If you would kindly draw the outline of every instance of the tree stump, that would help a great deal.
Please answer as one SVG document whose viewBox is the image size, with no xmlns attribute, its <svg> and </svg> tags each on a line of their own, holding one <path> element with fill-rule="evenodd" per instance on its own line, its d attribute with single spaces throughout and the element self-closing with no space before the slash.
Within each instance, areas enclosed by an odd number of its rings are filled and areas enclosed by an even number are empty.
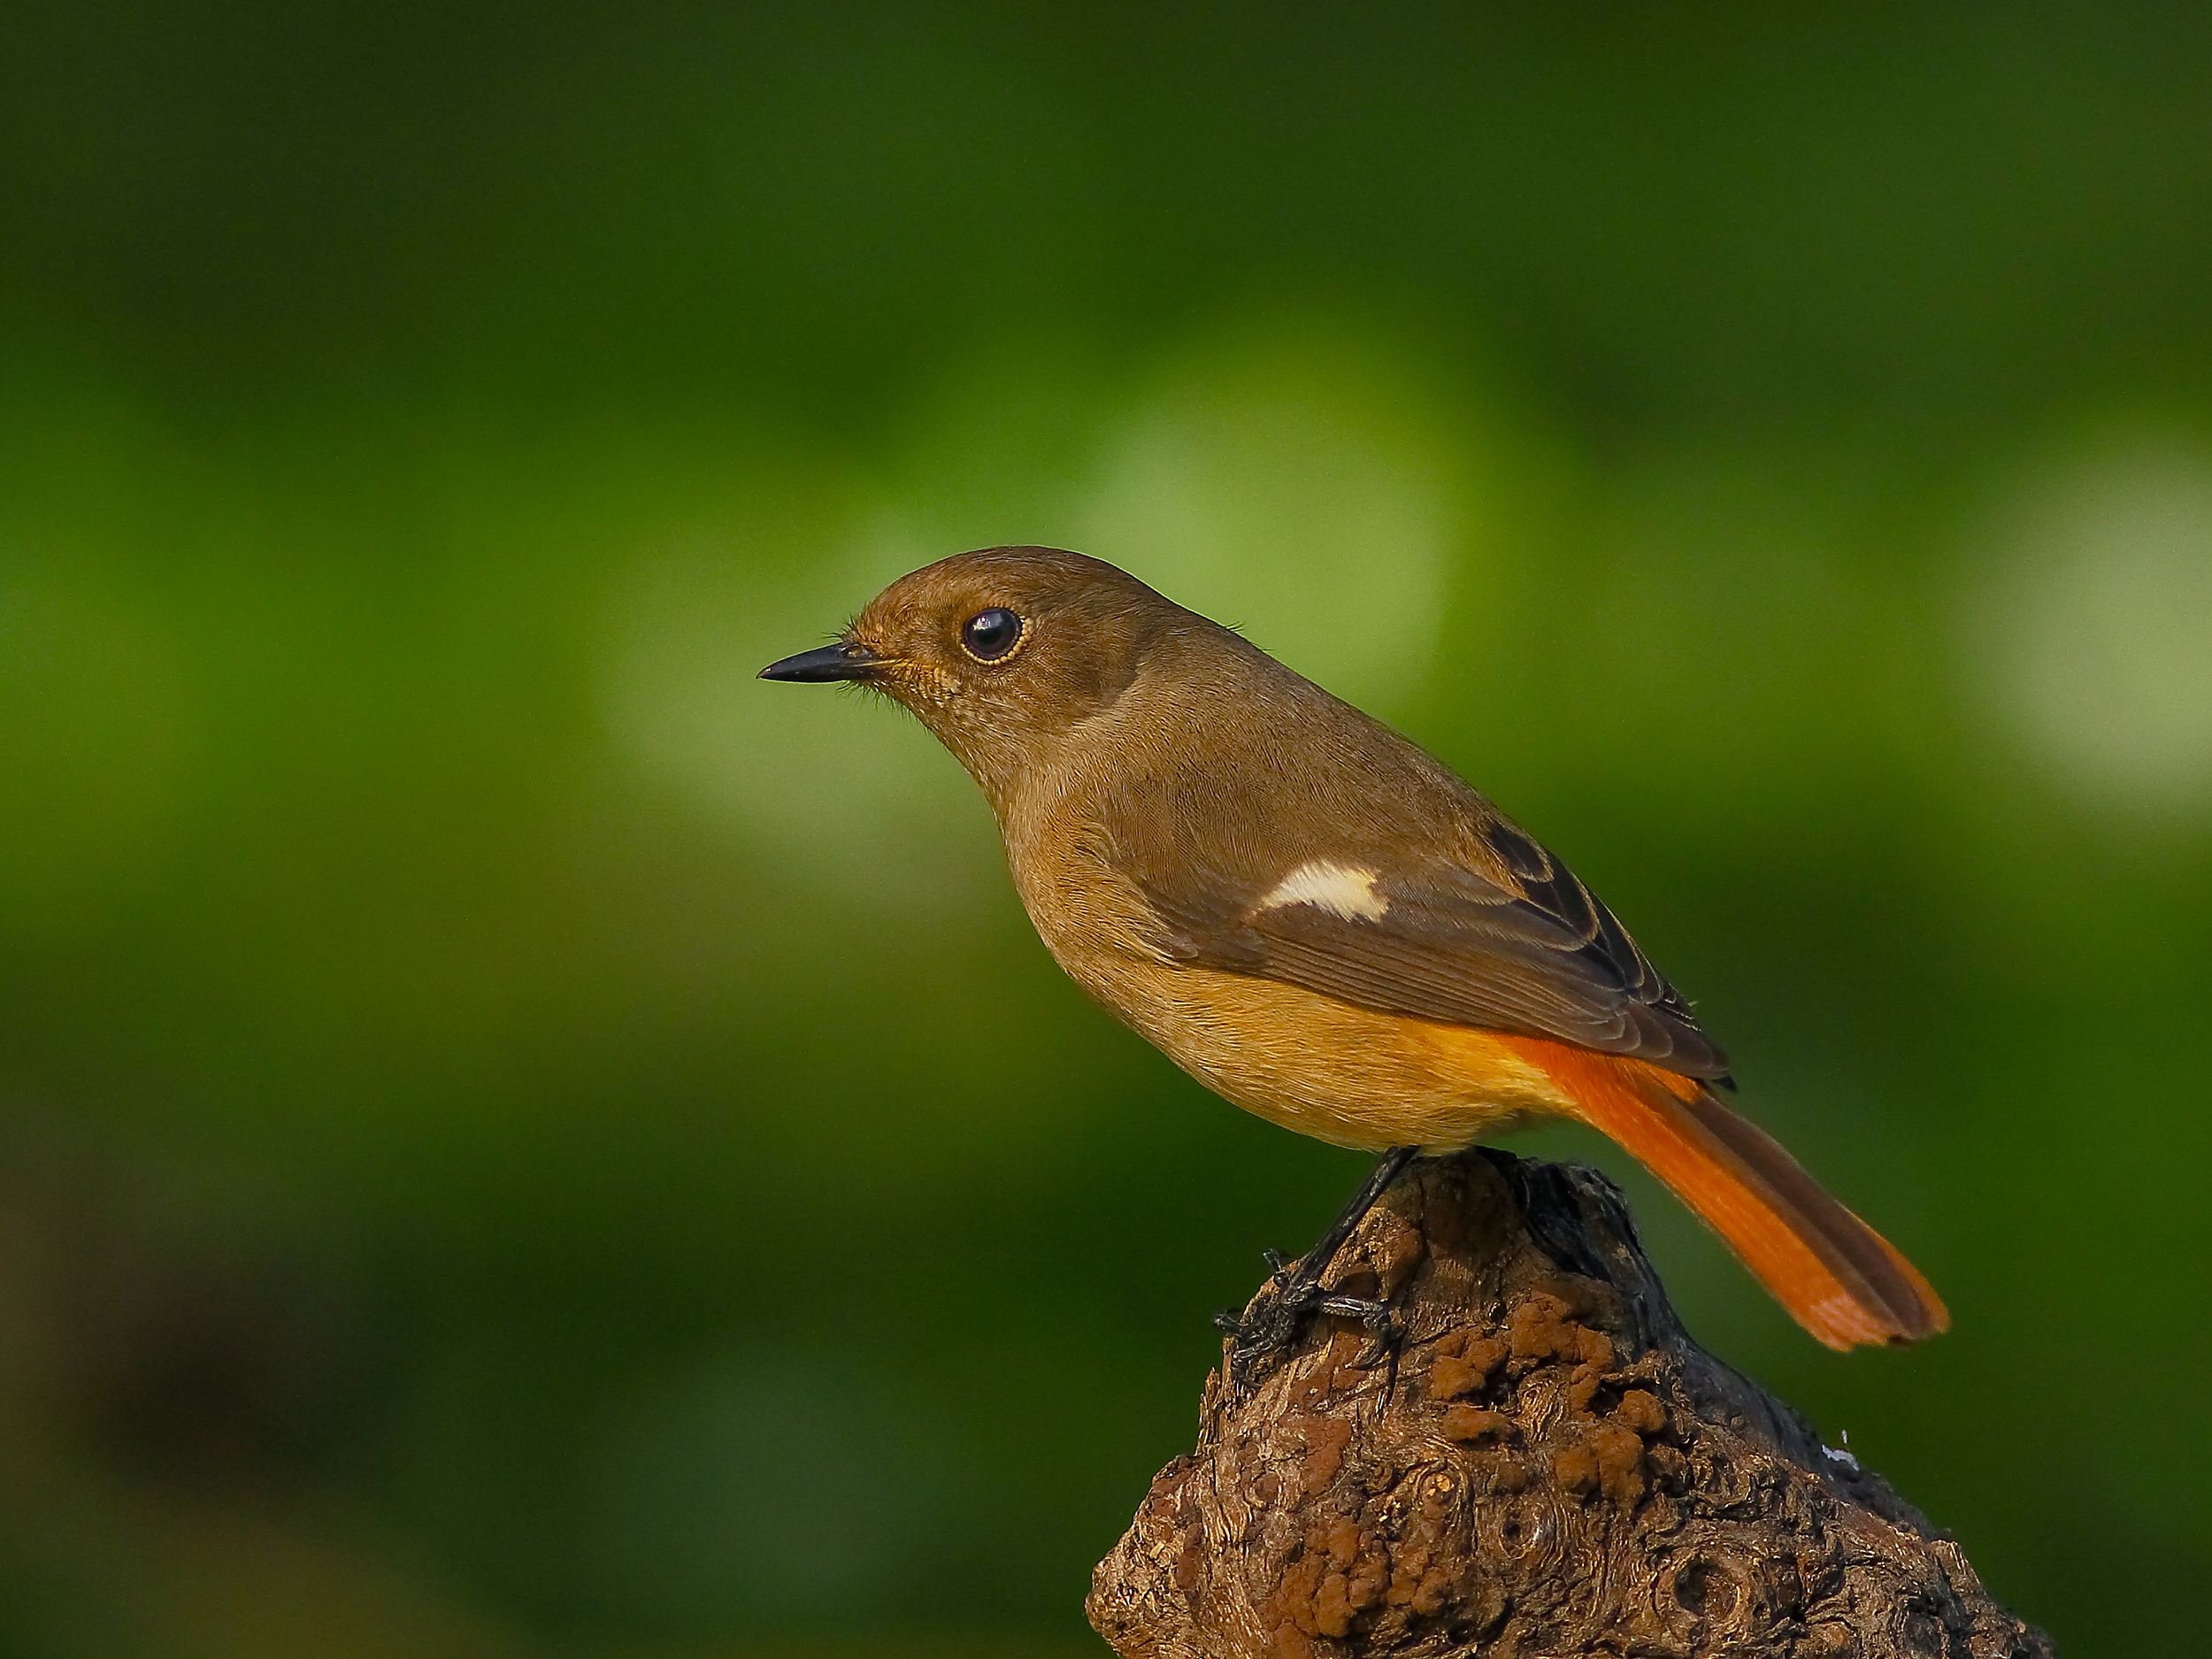
<svg viewBox="0 0 2212 1659">
<path fill-rule="evenodd" d="M 1480 1150 L 1414 1165 L 1363 1224 L 1333 1265 L 1332 1289 L 1392 1302 L 1406 1339 L 1396 1363 L 1363 1366 L 1368 1335 L 1356 1322 L 1322 1317 L 1294 1351 L 1240 1398 L 1217 1369 L 1205 1385 L 1198 1447 L 1158 1474 L 1127 1533 L 1094 1574 L 1087 1616 L 1122 1659 L 1440 1659 L 1444 1655 L 1768 1655 L 1934 1659 L 2049 1659 L 2049 1639 L 1991 1601 L 1958 1546 L 1846 1453 L 1827 1448 L 1801 1416 L 1703 1351 L 1685 1333 L 1640 1245 L 1618 1190 L 1598 1172 Z"/>
</svg>

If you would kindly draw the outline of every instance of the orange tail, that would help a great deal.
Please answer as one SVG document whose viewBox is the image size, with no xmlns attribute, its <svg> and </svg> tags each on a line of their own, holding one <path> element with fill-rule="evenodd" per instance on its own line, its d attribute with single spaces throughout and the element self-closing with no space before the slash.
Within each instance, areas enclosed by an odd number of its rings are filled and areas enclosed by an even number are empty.
<svg viewBox="0 0 2212 1659">
<path fill-rule="evenodd" d="M 1631 1152 L 1724 1240 L 1756 1277 L 1808 1332 L 1830 1348 L 1915 1340 L 1947 1329 L 1949 1313 L 1927 1281 L 1893 1246 L 1821 1187 L 1773 1138 L 1725 1106 L 1700 1083 L 1643 1063 L 1548 1042 L 1515 1043 L 1545 1069 L 1575 1102 L 1580 1118 Z"/>
</svg>

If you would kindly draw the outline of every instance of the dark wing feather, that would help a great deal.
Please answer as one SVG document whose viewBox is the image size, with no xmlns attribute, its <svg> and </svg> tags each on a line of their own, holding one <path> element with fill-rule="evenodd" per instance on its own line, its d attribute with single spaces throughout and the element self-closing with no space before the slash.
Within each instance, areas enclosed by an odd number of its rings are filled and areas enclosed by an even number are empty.
<svg viewBox="0 0 2212 1659">
<path fill-rule="evenodd" d="M 1557 859 L 1503 819 L 1486 813 L 1478 833 L 1497 866 L 1491 875 L 1463 861 L 1343 856 L 1329 862 L 1374 872 L 1373 895 L 1385 904 L 1379 915 L 1348 917 L 1311 902 L 1268 905 L 1264 899 L 1287 869 L 1256 879 L 1173 859 L 1131 872 L 1162 924 L 1159 944 L 1175 960 L 1277 979 L 1379 1010 L 1563 1041 L 1639 1058 L 1702 1080 L 1728 1081 L 1726 1055 L 1700 1028 L 1686 1001 L 1655 968 L 1606 906 Z"/>
</svg>

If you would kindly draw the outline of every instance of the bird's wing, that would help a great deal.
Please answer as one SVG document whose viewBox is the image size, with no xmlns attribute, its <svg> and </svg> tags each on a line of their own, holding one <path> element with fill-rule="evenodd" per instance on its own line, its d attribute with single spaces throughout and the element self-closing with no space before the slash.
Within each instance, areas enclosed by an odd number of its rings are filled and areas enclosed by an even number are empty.
<svg viewBox="0 0 2212 1659">
<path fill-rule="evenodd" d="M 1289 857 L 1261 849 L 1273 837 L 1253 836 L 1248 852 L 1194 860 L 1190 849 L 1204 843 L 1155 821 L 1134 835 L 1117 836 L 1110 857 L 1136 884 L 1158 922 L 1155 944 L 1171 960 L 1283 981 L 1373 1010 L 1568 1042 L 1643 1060 L 1689 1077 L 1726 1082 L 1728 1057 L 1701 1029 L 1687 1002 L 1653 965 L 1606 906 L 1558 859 L 1475 797 L 1452 856 L 1405 850 L 1354 834 L 1340 849 Z"/>
</svg>

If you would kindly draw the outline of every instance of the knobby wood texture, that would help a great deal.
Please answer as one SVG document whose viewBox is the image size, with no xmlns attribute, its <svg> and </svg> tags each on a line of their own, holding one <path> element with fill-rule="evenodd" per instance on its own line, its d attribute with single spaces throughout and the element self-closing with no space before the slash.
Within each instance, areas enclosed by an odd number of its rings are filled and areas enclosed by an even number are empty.
<svg viewBox="0 0 2212 1659">
<path fill-rule="evenodd" d="M 1327 1317 L 1244 1398 L 1217 1371 L 1205 1386 L 1199 1445 L 1157 1476 L 1126 1535 L 1096 1571 L 1087 1612 L 1123 1659 L 1375 1659 L 1390 1656 L 1755 1655 L 2033 1659 L 2054 1653 L 2047 1637 L 1991 1601 L 1959 1547 L 1847 1455 L 1828 1449 L 1801 1416 L 1701 1350 L 1684 1332 L 1637 1240 L 1618 1191 L 1594 1171 L 1480 1151 L 1414 1165 L 1338 1256 L 1332 1288 L 1392 1301 L 1409 1338 L 1397 1366 L 1361 1367 L 1366 1336 L 1356 1323 Z"/>
</svg>

